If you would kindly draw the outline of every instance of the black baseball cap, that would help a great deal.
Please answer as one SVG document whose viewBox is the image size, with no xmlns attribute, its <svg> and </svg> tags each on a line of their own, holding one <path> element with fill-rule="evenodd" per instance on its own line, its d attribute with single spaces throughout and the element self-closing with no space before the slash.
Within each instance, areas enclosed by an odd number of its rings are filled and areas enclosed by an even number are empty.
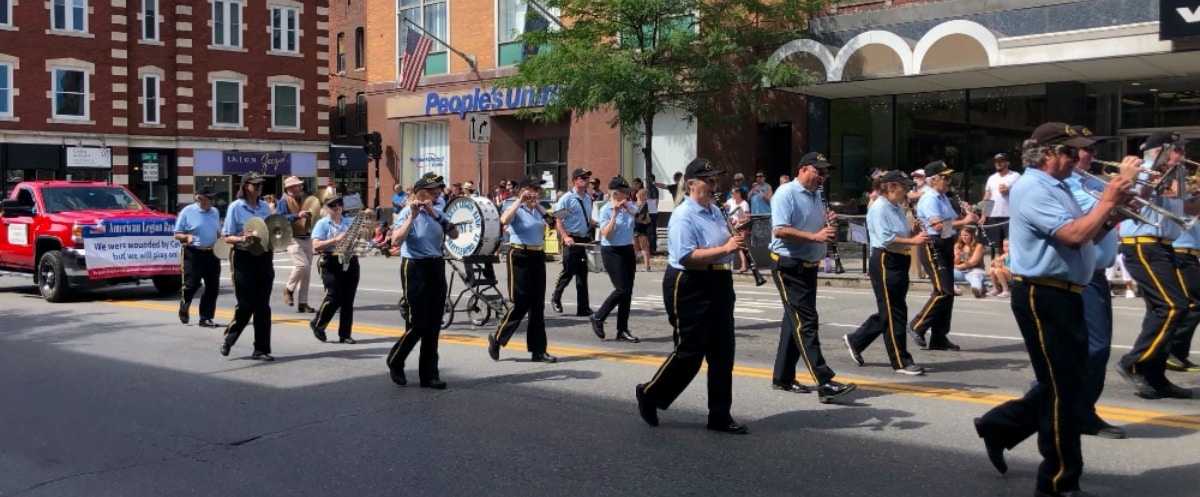
<svg viewBox="0 0 1200 497">
<path fill-rule="evenodd" d="M 608 189 L 615 191 L 622 191 L 628 194 L 632 189 L 629 183 L 622 176 L 618 175 L 613 178 L 608 184 Z"/>
<path fill-rule="evenodd" d="M 993 160 L 998 161 L 1006 161 L 1006 162 L 1010 160 L 1007 153 L 1001 152 L 994 155 Z"/>
<path fill-rule="evenodd" d="M 713 165 L 708 159 L 700 158 L 695 158 L 686 167 L 684 175 L 686 180 L 694 179 L 717 176 L 725 173 L 725 171 Z"/>
<path fill-rule="evenodd" d="M 247 174 L 242 177 L 242 184 L 251 183 L 261 183 L 265 180 L 265 176 L 260 173 L 256 172 L 252 172 Z"/>
<path fill-rule="evenodd" d="M 517 187 L 521 189 L 531 187 L 541 188 L 545 185 L 546 181 L 534 175 L 530 175 L 521 179 L 517 184 Z"/>
<path fill-rule="evenodd" d="M 214 189 L 210 186 L 205 186 L 198 191 L 195 195 L 204 197 L 210 200 L 214 198 L 215 194 Z"/>
<path fill-rule="evenodd" d="M 1141 146 L 1141 151 L 1146 151 L 1155 148 L 1159 148 L 1171 143 L 1175 147 L 1182 148 L 1186 146 L 1187 140 L 1181 138 L 1178 132 L 1164 131 L 1151 134 Z"/>
<path fill-rule="evenodd" d="M 576 168 L 572 173 L 572 180 L 577 179 L 583 177 L 591 177 L 592 172 L 584 168 Z"/>
<path fill-rule="evenodd" d="M 944 161 L 938 160 L 928 164 L 923 168 L 926 176 L 928 177 L 932 177 L 940 175 L 947 176 L 953 173 L 955 171 L 946 165 Z"/>
<path fill-rule="evenodd" d="M 445 186 L 444 180 L 442 176 L 435 173 L 431 172 L 426 174 L 416 181 L 413 187 L 414 191 L 424 189 L 443 187 Z"/>
<path fill-rule="evenodd" d="M 888 171 L 881 176 L 880 180 L 881 184 L 894 183 L 901 183 L 910 188 L 915 186 L 915 182 L 908 177 L 908 175 L 901 171 L 897 170 L 891 170 L 893 171 Z"/>
<path fill-rule="evenodd" d="M 1082 134 L 1073 126 L 1059 122 L 1048 122 L 1037 127 L 1033 132 L 1029 140 L 1036 146 L 1065 145 L 1070 147 L 1083 148 L 1089 147 L 1095 144 L 1096 140 Z"/>
<path fill-rule="evenodd" d="M 818 152 L 809 152 L 801 158 L 798 164 L 799 169 L 805 167 L 803 166 L 811 165 L 819 169 L 827 170 L 831 168 L 832 164 L 828 162 L 825 156 Z"/>
<path fill-rule="evenodd" d="M 344 205 L 343 199 L 341 195 L 335 194 L 330 194 L 325 198 L 323 202 L 325 206 Z"/>
</svg>

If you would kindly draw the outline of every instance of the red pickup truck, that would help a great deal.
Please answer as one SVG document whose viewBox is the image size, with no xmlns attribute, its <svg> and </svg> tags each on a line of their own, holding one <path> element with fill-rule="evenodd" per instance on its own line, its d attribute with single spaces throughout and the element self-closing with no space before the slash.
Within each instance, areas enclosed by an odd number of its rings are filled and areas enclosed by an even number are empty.
<svg viewBox="0 0 1200 497">
<path fill-rule="evenodd" d="M 140 282 L 149 278 L 160 295 L 180 291 L 179 245 L 171 236 L 176 217 L 148 209 L 139 199 L 123 186 L 97 182 L 38 181 L 17 184 L 8 199 L 0 200 L 0 274 L 31 276 L 45 299 L 52 302 L 63 302 L 76 289 Z"/>
</svg>

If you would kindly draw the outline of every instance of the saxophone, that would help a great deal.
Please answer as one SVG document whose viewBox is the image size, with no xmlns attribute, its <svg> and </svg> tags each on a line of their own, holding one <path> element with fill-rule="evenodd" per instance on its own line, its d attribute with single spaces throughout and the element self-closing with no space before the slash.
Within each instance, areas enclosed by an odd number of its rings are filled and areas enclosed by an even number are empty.
<svg viewBox="0 0 1200 497">
<path fill-rule="evenodd" d="M 365 210 L 357 213 L 346 232 L 346 236 L 336 245 L 334 250 L 338 257 L 344 271 L 348 269 L 351 261 L 356 258 L 360 248 L 360 243 L 365 245 L 365 241 L 372 238 L 371 228 L 374 224 L 374 214 L 370 211 Z"/>
</svg>

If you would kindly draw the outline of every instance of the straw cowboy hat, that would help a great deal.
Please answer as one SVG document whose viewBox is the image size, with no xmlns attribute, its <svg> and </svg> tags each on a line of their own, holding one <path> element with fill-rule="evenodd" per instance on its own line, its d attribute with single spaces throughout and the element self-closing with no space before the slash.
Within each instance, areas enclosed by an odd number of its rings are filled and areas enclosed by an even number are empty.
<svg viewBox="0 0 1200 497">
<path fill-rule="evenodd" d="M 303 180 L 295 176 L 288 176 L 284 181 L 284 188 L 286 189 L 295 186 L 303 186 L 304 184 Z"/>
</svg>

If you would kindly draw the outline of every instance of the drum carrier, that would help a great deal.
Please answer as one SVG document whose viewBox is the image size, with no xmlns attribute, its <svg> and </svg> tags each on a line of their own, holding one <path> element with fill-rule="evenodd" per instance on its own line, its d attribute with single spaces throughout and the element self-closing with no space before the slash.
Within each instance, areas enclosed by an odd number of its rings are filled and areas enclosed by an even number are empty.
<svg viewBox="0 0 1200 497">
<path fill-rule="evenodd" d="M 511 304 L 499 289 L 494 267 L 500 260 L 496 254 L 501 238 L 501 228 L 498 210 L 489 198 L 477 197 L 458 197 L 448 203 L 444 212 L 460 233 L 457 240 L 446 239 L 444 246 L 445 258 L 463 287 L 455 297 L 454 279 L 448 281 L 441 328 L 446 330 L 452 322 L 456 311 L 465 309 L 472 325 L 484 327 L 494 314 L 498 317 L 506 314 Z M 466 309 L 457 308 L 465 296 L 466 300 Z"/>
</svg>

